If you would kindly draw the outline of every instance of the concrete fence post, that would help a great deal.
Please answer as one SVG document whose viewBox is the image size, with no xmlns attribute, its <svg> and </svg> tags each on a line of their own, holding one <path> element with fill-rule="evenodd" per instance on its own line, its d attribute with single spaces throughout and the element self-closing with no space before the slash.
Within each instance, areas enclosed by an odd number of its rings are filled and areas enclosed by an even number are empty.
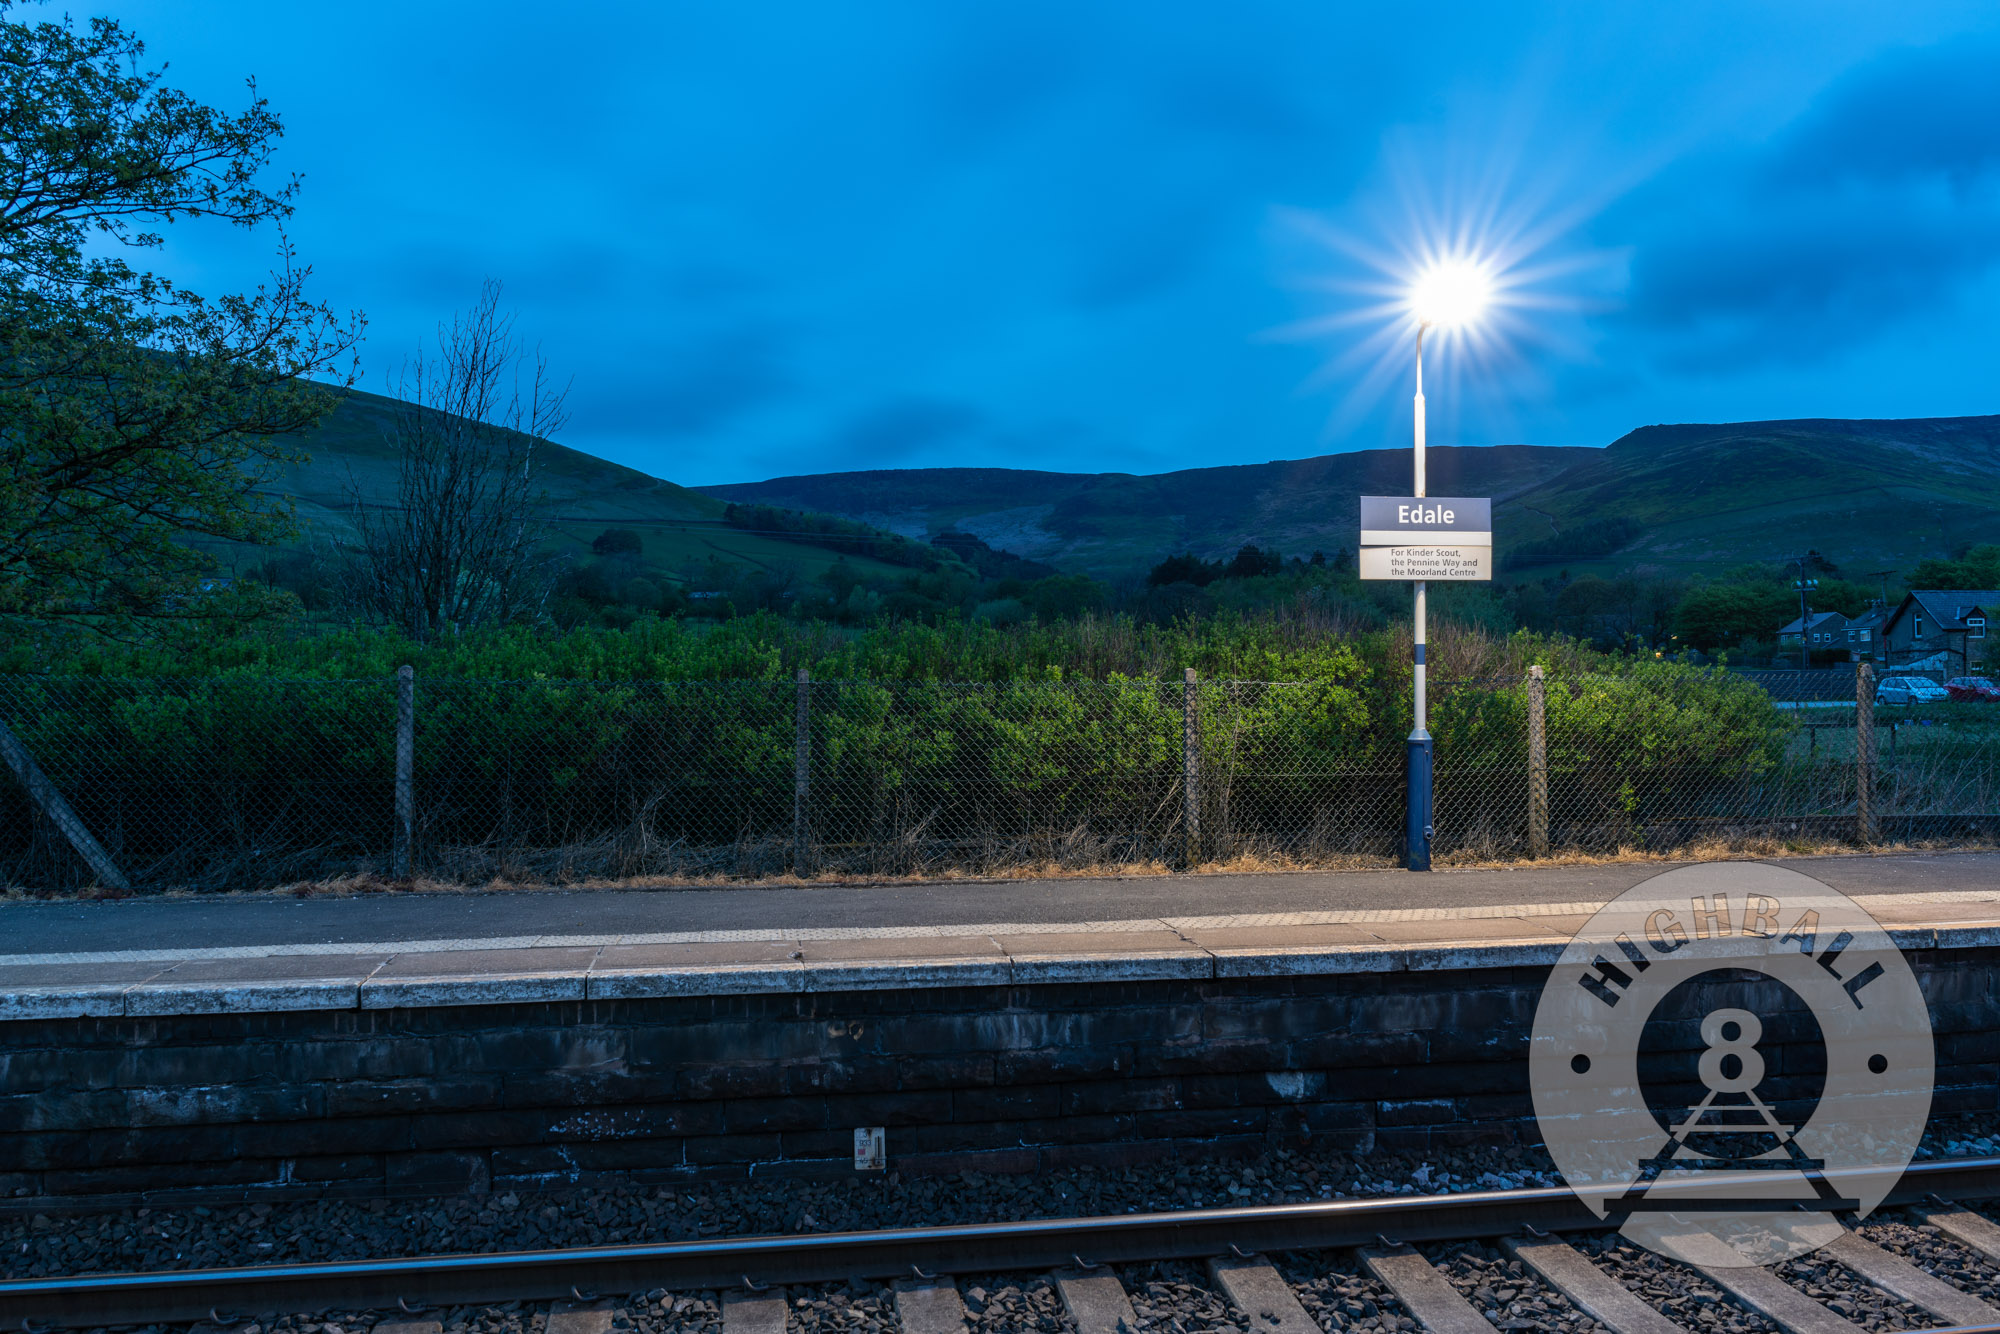
<svg viewBox="0 0 2000 1334">
<path fill-rule="evenodd" d="M 793 860 L 795 873 L 801 877 L 810 874 L 809 792 L 811 744 L 810 715 L 810 677 L 807 669 L 800 668 L 796 680 L 793 830 Z"/>
<path fill-rule="evenodd" d="M 1544 669 L 1539 665 L 1530 666 L 1527 688 L 1528 758 L 1528 832 L 1530 855 L 1544 858 L 1549 852 L 1549 803 L 1545 708 L 1546 685 Z"/>
<path fill-rule="evenodd" d="M 1857 785 L 1856 840 L 1865 845 L 1875 843 L 1877 835 L 1873 798 L 1875 759 L 1874 714 L 1874 676 L 1872 663 L 1864 661 L 1856 663 L 1856 781 Z"/>
<path fill-rule="evenodd" d="M 395 811 L 393 873 L 396 879 L 405 879 L 411 874 L 414 814 L 414 667 L 406 664 L 399 667 L 396 674 Z"/>
<path fill-rule="evenodd" d="M 112 859 L 16 736 L 4 723 L 0 721 L 0 753 L 39 811 L 64 837 L 88 867 L 100 887 L 127 892 L 131 885 Z"/>
<path fill-rule="evenodd" d="M 1187 867 L 1191 869 L 1198 865 L 1201 857 L 1200 758 L 1200 735 L 1198 674 L 1192 667 L 1184 669 L 1182 709 L 1183 713 L 1183 790 L 1184 856 Z"/>
</svg>

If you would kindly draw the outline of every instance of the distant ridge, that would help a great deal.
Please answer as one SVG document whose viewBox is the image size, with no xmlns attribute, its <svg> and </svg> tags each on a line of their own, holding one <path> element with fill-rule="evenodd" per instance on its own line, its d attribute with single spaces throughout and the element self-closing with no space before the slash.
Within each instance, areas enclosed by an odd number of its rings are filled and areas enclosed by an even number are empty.
<svg viewBox="0 0 2000 1334">
<path fill-rule="evenodd" d="M 1185 470 L 1148 476 L 1119 473 L 1077 474 L 986 468 L 887 470 L 826 474 L 702 488 L 708 495 L 838 513 L 917 537 L 957 527 L 1007 550 L 1072 570 L 1111 576 L 1148 565 L 1173 551 L 1191 550 L 1206 557 L 1232 552 L 1247 542 L 1302 555 L 1356 544 L 1358 495 L 1407 492 L 1411 483 L 1408 451 L 1372 450 L 1300 460 Z M 1515 446 L 1480 448 L 1443 446 L 1428 450 L 1429 490 L 1435 494 L 1516 495 L 1545 481 L 1594 449 Z"/>
<path fill-rule="evenodd" d="M 1906 568 L 1974 541 L 2000 541 L 2000 416 L 1894 420 L 1807 419 L 1729 424 L 1665 424 L 1640 427 L 1603 448 L 1534 446 L 1434 447 L 1427 452 L 1430 493 L 1493 496 L 1498 553 L 1532 544 L 1574 570 L 1644 569 L 1682 573 L 1784 559 L 1812 548 L 1853 569 Z M 854 471 L 702 487 L 707 495 L 830 512 L 920 537 L 957 527 L 1007 550 L 1069 569 L 1110 576 L 1133 573 L 1178 550 L 1219 557 L 1248 542 L 1298 555 L 1356 544 L 1358 495 L 1404 493 L 1410 485 L 1410 453 L 1397 448 L 1145 475 L 964 468 Z M 1607 531 L 1618 547 L 1602 550 Z M 1572 536 L 1580 550 L 1561 550 Z"/>
</svg>

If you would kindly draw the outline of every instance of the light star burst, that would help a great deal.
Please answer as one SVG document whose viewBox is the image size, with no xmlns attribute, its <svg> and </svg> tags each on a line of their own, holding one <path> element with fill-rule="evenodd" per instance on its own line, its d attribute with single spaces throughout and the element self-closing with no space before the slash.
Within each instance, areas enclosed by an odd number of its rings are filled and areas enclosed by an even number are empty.
<svg viewBox="0 0 2000 1334">
<path fill-rule="evenodd" d="M 1297 284 L 1316 310 L 1275 332 L 1275 337 L 1324 345 L 1328 353 L 1302 388 L 1308 393 L 1332 389 L 1340 395 L 1326 433 L 1341 435 L 1385 400 L 1408 392 L 1416 332 L 1425 324 L 1426 376 L 1442 378 L 1449 414 L 1460 415 L 1474 391 L 1485 416 L 1508 416 L 1509 402 L 1547 393 L 1543 361 L 1589 357 L 1587 314 L 1614 306 L 1608 295 L 1622 284 L 1623 256 L 1581 244 L 1576 233 L 1605 203 L 1604 192 L 1584 192 L 1566 209 L 1554 206 L 1555 190 L 1512 190 L 1504 176 L 1439 197 L 1419 187 L 1415 170 L 1398 171 L 1393 208 L 1356 207 L 1361 225 L 1344 224 L 1320 214 L 1289 210 L 1280 215 L 1288 233 L 1305 240 L 1312 273 Z"/>
</svg>

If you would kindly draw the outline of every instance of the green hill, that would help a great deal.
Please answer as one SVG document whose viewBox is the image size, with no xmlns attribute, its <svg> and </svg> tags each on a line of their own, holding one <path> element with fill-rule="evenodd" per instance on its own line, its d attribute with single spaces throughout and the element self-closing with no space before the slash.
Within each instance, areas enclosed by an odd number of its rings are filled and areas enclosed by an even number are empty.
<svg viewBox="0 0 2000 1334">
<path fill-rule="evenodd" d="M 1431 494 L 1492 496 L 1502 570 L 1531 575 L 1538 567 L 1685 574 L 1787 558 L 1813 547 L 1852 573 L 1911 567 L 1979 541 L 2000 541 L 2000 417 L 1870 421 L 1809 420 L 1643 427 L 1602 448 L 1434 446 L 1427 454 Z M 1359 494 L 1403 494 L 1411 482 L 1408 450 L 1370 450 L 1298 460 L 1137 475 L 964 468 L 855 471 L 690 489 L 564 446 L 547 444 L 543 477 L 558 514 L 558 539 L 581 553 L 609 526 L 638 530 L 650 562 L 666 569 L 692 569 L 712 561 L 814 577 L 844 555 L 836 539 L 785 538 L 725 523 L 726 501 L 753 502 L 844 517 L 924 540 L 950 529 L 972 533 L 995 547 L 1072 571 L 1114 577 L 1140 571 L 1175 551 L 1224 558 L 1246 542 L 1296 555 L 1355 546 Z M 394 399 L 352 391 L 303 444 L 312 462 L 287 470 L 277 487 L 294 497 L 309 536 L 338 540 L 353 533 L 353 503 L 395 504 Z M 865 577 L 899 578 L 909 571 L 847 552 L 848 563 Z"/>
<path fill-rule="evenodd" d="M 1437 494 L 1494 497 L 1496 541 L 1503 566 L 1688 573 L 1780 560 L 1814 547 L 1850 570 L 1902 568 L 1973 542 L 2000 540 L 2000 417 L 1886 421 L 1814 420 L 1644 427 L 1601 449 L 1528 446 L 1434 447 L 1428 451 L 1429 492 Z M 827 511 L 918 537 L 957 527 L 1006 549 L 1068 569 L 1111 576 L 1143 569 L 1174 551 L 1221 558 L 1247 542 L 1297 555 L 1357 544 L 1359 494 L 1406 494 L 1411 479 L 1408 450 L 1370 450 L 1294 461 L 1189 470 L 1146 476 L 954 468 L 851 472 L 705 487 L 710 496 Z"/>
<path fill-rule="evenodd" d="M 1205 557 L 1225 556 L 1247 542 L 1302 555 L 1317 547 L 1329 553 L 1358 541 L 1358 496 L 1408 492 L 1411 462 L 1407 451 L 1377 450 L 1273 463 L 1187 470 L 1157 475 L 1048 473 L 994 469 L 928 469 L 842 473 L 703 488 L 713 496 L 829 511 L 917 537 L 957 527 L 1004 549 L 1070 570 L 1110 576 L 1145 568 L 1171 552 L 1192 551 Z M 1546 482 L 1592 450 L 1503 445 L 1491 448 L 1439 447 L 1428 451 L 1429 490 L 1434 494 L 1512 497 Z"/>
<path fill-rule="evenodd" d="M 789 569 L 811 578 L 843 557 L 838 543 L 782 539 L 724 523 L 726 502 L 566 446 L 545 442 L 540 448 L 543 483 L 555 509 L 557 541 L 580 554 L 588 554 L 592 539 L 609 527 L 629 528 L 640 533 L 648 560 L 668 570 L 701 566 L 712 560 L 759 569 Z M 392 434 L 399 402 L 380 395 L 349 391 L 335 410 L 300 443 L 310 462 L 286 469 L 271 489 L 293 497 L 307 540 L 341 541 L 353 537 L 356 500 L 367 505 L 397 504 L 397 463 Z M 848 564 L 864 576 L 900 577 L 909 570 L 847 553 Z"/>
<path fill-rule="evenodd" d="M 1815 548 L 1848 570 L 1911 569 L 1923 558 L 1947 556 L 1967 544 L 2000 539 L 2000 416 L 1962 418 L 1855 421 L 1813 419 L 1718 425 L 1661 425 L 1637 429 L 1513 502 L 1517 533 L 1547 539 L 1609 517 L 1625 520 L 1635 534 L 1612 555 L 1582 562 L 1686 572 L 1745 562 L 1778 560 Z"/>
</svg>

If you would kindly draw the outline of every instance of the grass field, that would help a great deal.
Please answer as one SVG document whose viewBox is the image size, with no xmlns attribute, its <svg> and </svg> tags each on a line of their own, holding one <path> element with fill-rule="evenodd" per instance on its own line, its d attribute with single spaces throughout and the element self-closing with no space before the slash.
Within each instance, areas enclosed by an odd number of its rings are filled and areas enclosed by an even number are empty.
<svg viewBox="0 0 2000 1334">
<path fill-rule="evenodd" d="M 1877 752 L 1880 756 L 1963 753 L 1971 757 L 1985 756 L 2000 765 L 2000 704 L 1949 703 L 1919 707 L 1879 707 L 1874 713 Z M 1786 712 L 1798 727 L 1785 748 L 1787 759 L 1852 760 L 1856 753 L 1855 711 L 1851 704 Z"/>
</svg>

